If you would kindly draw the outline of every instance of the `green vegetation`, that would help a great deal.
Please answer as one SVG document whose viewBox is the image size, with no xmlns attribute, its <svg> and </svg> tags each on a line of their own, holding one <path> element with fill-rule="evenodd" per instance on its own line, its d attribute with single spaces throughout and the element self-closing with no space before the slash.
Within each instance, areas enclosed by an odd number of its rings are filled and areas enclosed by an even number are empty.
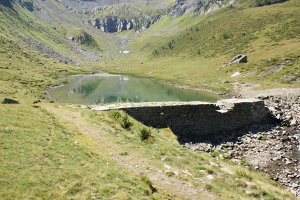
<svg viewBox="0 0 300 200">
<path fill-rule="evenodd" d="M 75 23 L 81 23 L 79 19 L 74 19 L 67 15 L 56 15 L 53 9 L 43 7 L 43 3 L 39 1 L 38 5 L 49 12 L 53 22 L 60 19 L 64 24 L 55 23 L 49 24 L 39 19 L 37 13 L 0 1 L 0 103 L 5 98 L 13 98 L 21 103 L 17 105 L 0 104 L 0 199 L 177 199 L 185 198 L 206 199 L 297 199 L 292 194 L 284 190 L 277 184 L 262 173 L 254 172 L 244 165 L 239 166 L 224 158 L 223 152 L 204 153 L 192 151 L 182 146 L 170 129 L 154 129 L 146 126 L 119 111 L 95 111 L 75 105 L 50 104 L 45 92 L 48 87 L 66 82 L 66 75 L 95 72 L 91 68 L 99 70 L 99 64 L 92 64 L 88 67 L 69 65 L 29 48 L 27 42 L 34 40 L 60 54 L 78 61 L 83 61 L 76 53 L 70 50 L 73 46 L 64 38 L 69 34 L 85 47 L 104 51 L 107 44 L 115 44 L 105 40 L 105 34 L 95 34 L 94 30 L 77 29 Z M 291 0 L 285 3 L 269 6 L 250 8 L 245 6 L 248 2 L 220 10 L 210 15 L 193 17 L 186 15 L 175 19 L 167 17 L 155 24 L 141 36 L 131 41 L 127 47 L 135 53 L 129 56 L 116 59 L 108 64 L 101 63 L 101 67 L 106 70 L 167 80 L 174 83 L 229 92 L 232 86 L 224 81 L 255 82 L 262 83 L 266 87 L 282 86 L 289 87 L 299 86 L 299 10 L 299 3 L 295 0 Z M 250 63 L 219 68 L 238 52 L 249 55 Z M 55 8 L 65 11 L 63 7 L 56 1 L 49 0 Z M 236 71 L 240 71 L 244 76 L 233 78 L 229 76 Z M 38 104 L 31 104 L 38 99 L 42 102 Z"/>
<path fill-rule="evenodd" d="M 243 166 L 238 166 L 234 163 L 222 158 L 222 156 L 212 157 L 209 153 L 201 152 L 194 152 L 184 147 L 179 144 L 175 135 L 168 129 L 155 130 L 147 127 L 131 118 L 132 126 L 130 130 L 124 129 L 114 117 L 117 115 L 115 111 L 92 111 L 87 109 L 75 108 L 71 108 L 67 106 L 45 104 L 41 105 L 69 130 L 90 138 L 94 145 L 86 143 L 95 154 L 107 155 L 120 165 L 136 173 L 142 172 L 146 178 L 142 178 L 147 185 L 151 188 L 148 194 L 158 195 L 162 195 L 161 188 L 168 188 L 166 192 L 180 196 L 189 194 L 187 193 L 180 195 L 178 187 L 183 183 L 191 185 L 192 190 L 197 191 L 198 199 L 208 199 L 201 191 L 204 189 L 216 198 L 227 199 L 253 199 L 252 193 L 258 193 L 260 197 L 265 197 L 266 194 L 261 191 L 267 191 L 268 195 L 280 199 L 297 199 L 288 193 L 281 190 L 275 182 L 271 180 L 265 175 L 261 173 L 253 172 L 248 168 Z M 139 134 L 142 129 L 150 131 L 153 138 L 151 143 L 142 141 Z M 173 184 L 166 177 L 172 178 Z M 253 184 L 257 187 L 253 189 Z M 209 176 L 213 178 L 209 180 Z M 212 187 L 205 187 L 209 185 Z"/>
<path fill-rule="evenodd" d="M 149 141 L 152 137 L 152 133 L 150 129 L 144 127 L 144 128 L 141 129 L 139 135 L 141 140 L 144 141 Z"/>
<path fill-rule="evenodd" d="M 120 122 L 121 126 L 125 129 L 131 130 L 130 129 L 132 125 L 133 125 L 131 121 L 130 122 L 129 118 L 127 114 L 125 114 L 121 117 Z"/>
<path fill-rule="evenodd" d="M 66 199 L 152 199 L 153 187 L 149 180 L 145 181 L 145 177 L 139 176 L 129 172 L 120 167 L 107 156 L 102 155 L 88 146 L 97 144 L 85 135 L 77 132 L 68 130 L 53 116 L 43 109 L 19 105 L 15 106 L 7 105 L 9 106 L 0 106 L 0 139 L 1 143 L 0 154 L 0 169 L 1 173 L 0 178 L 0 199 Z"/>
<path fill-rule="evenodd" d="M 100 47 L 100 46 L 94 37 L 85 31 L 81 29 L 77 29 L 73 30 L 68 33 L 68 37 L 71 37 L 73 41 L 74 41 L 82 45 L 87 48 L 98 51 L 101 50 Z"/>
<path fill-rule="evenodd" d="M 291 0 L 284 3 L 260 7 L 249 7 L 252 1 L 243 1 L 239 4 L 226 8 L 221 9 L 205 16 L 191 16 L 187 15 L 174 19 L 167 17 L 152 26 L 140 37 L 127 44 L 134 54 L 113 61 L 108 64 L 103 64 L 103 69 L 113 72 L 134 74 L 154 78 L 161 79 L 189 86 L 212 89 L 227 92 L 233 89 L 230 83 L 237 82 L 241 82 L 260 83 L 264 88 L 277 87 L 300 87 L 299 76 L 299 30 L 300 8 L 299 1 Z M 244 54 L 248 56 L 249 63 L 244 64 L 240 64 L 222 68 L 220 67 L 229 62 L 233 56 L 238 54 Z M 293 60 L 282 70 L 263 75 L 267 69 L 283 62 L 285 60 Z M 279 60 L 271 66 L 264 63 L 269 60 Z M 242 75 L 235 77 L 231 77 L 232 73 L 240 71 Z"/>
</svg>

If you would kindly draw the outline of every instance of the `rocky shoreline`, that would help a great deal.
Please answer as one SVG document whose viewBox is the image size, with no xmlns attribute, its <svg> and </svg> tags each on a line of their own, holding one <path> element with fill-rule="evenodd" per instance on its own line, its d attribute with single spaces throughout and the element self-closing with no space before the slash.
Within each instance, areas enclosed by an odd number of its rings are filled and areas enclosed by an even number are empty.
<svg viewBox="0 0 300 200">
<path fill-rule="evenodd" d="M 183 139 L 181 142 L 184 146 L 195 151 L 199 151 L 214 152 L 212 151 L 222 152 L 221 156 L 232 160 L 238 163 L 246 162 L 252 169 L 266 173 L 271 178 L 279 183 L 286 188 L 293 192 L 296 196 L 300 196 L 300 140 L 300 93 L 297 92 L 293 94 L 288 93 L 287 95 L 278 94 L 274 95 L 266 94 L 255 97 L 264 100 L 265 104 L 269 109 L 270 113 L 273 117 L 275 122 L 274 124 L 256 124 L 228 135 L 228 133 L 216 138 L 211 138 L 208 140 L 197 140 L 191 141 L 187 139 Z"/>
</svg>

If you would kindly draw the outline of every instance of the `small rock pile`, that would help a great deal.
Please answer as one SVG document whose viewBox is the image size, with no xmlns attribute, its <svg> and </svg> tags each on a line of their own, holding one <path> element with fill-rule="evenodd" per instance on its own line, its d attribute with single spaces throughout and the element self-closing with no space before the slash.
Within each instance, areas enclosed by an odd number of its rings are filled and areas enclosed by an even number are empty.
<svg viewBox="0 0 300 200">
<path fill-rule="evenodd" d="M 188 142 L 184 143 L 185 146 L 195 151 L 207 151 L 205 152 L 219 151 L 224 152 L 223 156 L 237 162 L 244 161 L 252 167 L 253 169 L 264 172 L 294 193 L 296 196 L 300 196 L 300 146 L 299 142 L 300 134 L 300 95 L 298 96 L 283 97 L 277 96 L 260 96 L 259 98 L 264 100 L 266 105 L 269 109 L 274 118 L 278 119 L 278 124 L 253 125 L 237 132 L 229 134 L 225 134 L 217 138 L 199 142 L 200 141 Z"/>
</svg>

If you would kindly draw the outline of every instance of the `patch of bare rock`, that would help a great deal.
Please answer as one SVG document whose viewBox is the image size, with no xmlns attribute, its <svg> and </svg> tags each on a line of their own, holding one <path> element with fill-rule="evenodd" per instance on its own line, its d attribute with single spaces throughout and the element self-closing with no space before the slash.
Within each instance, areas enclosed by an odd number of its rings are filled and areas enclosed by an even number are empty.
<svg viewBox="0 0 300 200">
<path fill-rule="evenodd" d="M 255 97 L 263 100 L 270 111 L 270 113 L 278 122 L 274 124 L 256 124 L 248 127 L 242 130 L 237 131 L 233 133 L 225 133 L 215 138 L 203 139 L 192 141 L 188 140 L 182 141 L 183 145 L 195 151 L 201 151 L 212 152 L 214 151 L 223 152 L 222 156 L 238 163 L 246 162 L 252 169 L 266 173 L 268 176 L 277 181 L 283 186 L 293 192 L 296 196 L 300 196 L 300 110 L 300 93 L 298 89 L 292 89 L 282 90 L 276 89 L 262 92 L 257 92 L 255 96 L 252 93 L 251 97 Z"/>
</svg>

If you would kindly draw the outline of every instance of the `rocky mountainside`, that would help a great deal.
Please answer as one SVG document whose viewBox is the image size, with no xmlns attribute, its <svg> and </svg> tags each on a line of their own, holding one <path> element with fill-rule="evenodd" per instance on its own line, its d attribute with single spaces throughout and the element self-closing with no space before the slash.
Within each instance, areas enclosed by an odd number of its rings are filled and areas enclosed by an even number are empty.
<svg viewBox="0 0 300 200">
<path fill-rule="evenodd" d="M 179 17 L 186 13 L 194 13 L 198 15 L 203 15 L 227 5 L 235 4 L 235 0 L 228 1 L 220 0 L 177 0 L 174 2 L 167 0 L 162 1 L 152 0 L 135 0 L 131 1 L 127 0 L 81 0 L 77 1 L 73 0 L 58 0 L 57 2 L 64 6 L 68 10 L 72 13 L 78 16 L 81 16 L 83 22 L 103 31 L 111 33 L 116 32 L 120 32 L 126 30 L 132 30 L 139 32 L 148 28 L 153 24 L 166 16 Z M 22 7 L 32 11 L 35 9 L 41 12 L 49 12 L 46 10 L 40 10 L 43 4 L 49 5 L 54 3 L 52 1 L 26 0 L 9 0 L 1 3 L 10 7 L 12 2 L 18 2 Z"/>
<path fill-rule="evenodd" d="M 70 10 L 77 9 L 79 13 L 83 14 L 84 20 L 86 24 L 90 24 L 96 28 L 108 33 L 119 32 L 126 30 L 132 30 L 139 32 L 148 28 L 153 24 L 166 16 L 179 17 L 186 13 L 194 13 L 198 15 L 203 15 L 228 5 L 234 4 L 235 0 L 230 1 L 218 0 L 177 0 L 172 3 L 168 1 L 144 0 L 126 1 L 128 0 L 114 1 L 97 0 L 93 1 L 74 1 L 68 0 L 66 1 L 60 1 L 64 6 Z"/>
<path fill-rule="evenodd" d="M 93 26 L 98 29 L 100 29 L 105 32 L 109 32 L 111 33 L 116 32 L 120 32 L 126 30 L 130 30 L 139 31 L 144 30 L 149 27 L 168 13 L 168 9 L 146 10 L 129 5 L 125 4 L 120 5 L 106 6 L 101 6 L 94 8 L 90 10 L 81 12 L 83 15 L 85 24 L 89 24 Z"/>
<path fill-rule="evenodd" d="M 235 0 L 228 1 L 220 0 L 176 0 L 176 5 L 173 7 L 172 8 L 170 14 L 175 17 L 178 17 L 186 13 L 195 13 L 199 15 L 207 14 L 211 12 L 227 5 L 231 5 L 235 3 L 237 1 Z"/>
</svg>

